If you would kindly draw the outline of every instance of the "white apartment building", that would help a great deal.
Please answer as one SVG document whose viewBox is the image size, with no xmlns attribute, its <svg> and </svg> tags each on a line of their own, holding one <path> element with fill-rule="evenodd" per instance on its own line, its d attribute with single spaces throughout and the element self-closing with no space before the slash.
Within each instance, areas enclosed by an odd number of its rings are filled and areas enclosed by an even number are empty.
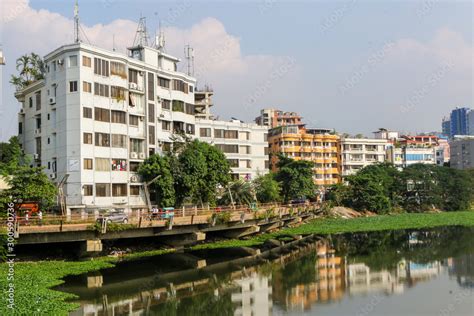
<svg viewBox="0 0 474 316">
<path fill-rule="evenodd" d="M 389 146 L 387 149 L 387 155 L 386 157 L 387 161 L 392 163 L 399 168 L 403 168 L 415 164 L 436 164 L 436 147 L 401 147 Z"/>
<path fill-rule="evenodd" d="M 468 169 L 474 168 L 474 136 L 460 136 L 454 138 L 450 143 L 450 167 L 463 170 Z"/>
<path fill-rule="evenodd" d="M 14 94 L 22 105 L 19 115 L 19 136 L 24 152 L 32 156 L 35 165 L 46 167 L 45 171 L 55 183 L 68 176 L 64 189 L 68 211 L 89 209 L 110 208 L 129 210 L 146 208 L 146 202 L 140 177 L 136 173 L 140 163 L 151 154 L 170 151 L 174 135 L 184 133 L 192 138 L 199 138 L 214 144 L 225 151 L 231 164 L 234 177 L 251 179 L 268 171 L 267 128 L 238 121 L 227 122 L 213 120 L 209 110 L 212 105 L 212 89 L 195 93 L 196 79 L 177 70 L 178 59 L 158 49 L 141 45 L 130 48 L 128 55 L 78 42 L 60 47 L 45 56 L 46 70 L 45 78 Z M 210 130 L 209 135 L 201 136 L 195 126 L 198 119 L 201 129 Z"/>
<path fill-rule="evenodd" d="M 45 171 L 53 181 L 59 182 L 67 173 L 68 178 L 64 188 L 68 210 L 109 207 L 127 209 L 142 208 L 146 206 L 142 185 L 136 173 L 139 164 L 150 154 L 167 150 L 171 145 L 171 137 L 174 132 L 185 132 L 191 136 L 195 135 L 194 96 L 195 79 L 185 74 L 176 71 L 179 60 L 157 49 L 140 46 L 129 49 L 129 55 L 106 50 L 82 43 L 76 43 L 60 47 L 45 56 L 46 70 L 45 79 L 36 82 L 15 94 L 22 105 L 19 115 L 19 137 L 25 153 L 33 156 L 35 165 L 46 167 Z"/>
<path fill-rule="evenodd" d="M 259 175 L 267 174 L 269 167 L 269 157 L 267 137 L 268 137 L 268 127 L 254 124 L 244 123 L 238 120 L 225 121 L 201 119 L 196 119 L 196 127 L 197 137 L 201 140 L 213 144 L 224 152 L 231 167 L 233 179 L 253 180 Z"/>
<path fill-rule="evenodd" d="M 366 166 L 376 163 L 381 163 L 385 162 L 386 153 L 386 149 L 388 142 L 386 139 L 345 138 L 344 138 L 342 138 L 340 142 L 341 161 L 342 171 L 342 177 L 354 174 L 359 170 Z"/>
</svg>

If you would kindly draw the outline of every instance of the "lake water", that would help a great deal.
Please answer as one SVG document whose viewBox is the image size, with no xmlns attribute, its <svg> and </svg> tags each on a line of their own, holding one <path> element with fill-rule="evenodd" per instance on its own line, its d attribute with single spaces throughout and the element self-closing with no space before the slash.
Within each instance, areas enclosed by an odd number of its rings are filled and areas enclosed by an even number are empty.
<svg viewBox="0 0 474 316">
<path fill-rule="evenodd" d="M 114 268 L 76 277 L 69 277 L 59 289 L 80 296 L 76 301 L 82 306 L 70 315 L 247 315 L 251 316 L 286 315 L 474 315 L 474 229 L 455 227 L 444 227 L 436 229 L 417 231 L 396 231 L 335 235 L 322 237 L 311 236 L 290 247 L 270 252 L 265 248 L 260 249 L 264 258 L 242 259 L 252 253 L 251 249 L 243 248 L 185 253 L 153 257 L 137 261 L 120 263 Z"/>
</svg>

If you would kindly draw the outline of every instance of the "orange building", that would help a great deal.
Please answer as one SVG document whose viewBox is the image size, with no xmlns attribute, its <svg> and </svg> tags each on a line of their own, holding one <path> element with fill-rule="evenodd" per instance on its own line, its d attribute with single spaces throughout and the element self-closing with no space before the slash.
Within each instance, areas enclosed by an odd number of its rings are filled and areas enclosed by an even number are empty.
<svg viewBox="0 0 474 316">
<path fill-rule="evenodd" d="M 267 126 L 270 128 L 274 128 L 279 126 L 294 125 L 298 125 L 302 124 L 302 117 L 294 112 L 285 112 L 280 110 L 274 109 L 262 109 L 260 116 L 255 119 L 256 124 L 263 126 Z"/>
<path fill-rule="evenodd" d="M 340 154 L 338 143 L 341 138 L 329 129 L 323 129 L 307 128 L 302 124 L 297 125 L 290 125 L 277 127 L 270 130 L 268 135 L 269 149 L 271 156 L 272 171 L 276 171 L 277 154 L 281 153 L 296 160 L 307 160 L 315 163 L 314 174 L 314 180 L 317 185 L 325 186 L 335 184 L 341 182 Z"/>
</svg>

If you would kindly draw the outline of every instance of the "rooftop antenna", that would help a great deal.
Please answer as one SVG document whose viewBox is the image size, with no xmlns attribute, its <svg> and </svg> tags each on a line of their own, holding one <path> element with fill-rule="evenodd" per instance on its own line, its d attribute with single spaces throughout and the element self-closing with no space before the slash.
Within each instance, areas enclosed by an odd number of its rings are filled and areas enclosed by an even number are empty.
<svg viewBox="0 0 474 316">
<path fill-rule="evenodd" d="M 186 45 L 184 50 L 186 61 L 187 59 L 187 73 L 189 76 L 193 76 L 194 74 L 194 50 L 190 45 Z"/>
<path fill-rule="evenodd" d="M 79 11 L 78 0 L 75 1 L 74 12 L 74 41 L 75 43 L 79 43 L 80 42 L 79 33 Z"/>
<path fill-rule="evenodd" d="M 156 44 L 156 48 L 161 51 L 164 51 L 165 43 L 165 37 L 163 29 L 161 25 L 161 21 L 159 21 L 159 28 L 157 40 Z"/>
<path fill-rule="evenodd" d="M 112 42 L 113 46 L 112 46 L 114 53 L 116 51 L 115 46 L 115 34 L 113 34 L 113 44 Z"/>
<path fill-rule="evenodd" d="M 146 25 L 146 17 L 140 17 L 135 37 L 133 47 L 139 47 L 137 46 L 143 47 L 148 46 L 148 35 Z"/>
</svg>

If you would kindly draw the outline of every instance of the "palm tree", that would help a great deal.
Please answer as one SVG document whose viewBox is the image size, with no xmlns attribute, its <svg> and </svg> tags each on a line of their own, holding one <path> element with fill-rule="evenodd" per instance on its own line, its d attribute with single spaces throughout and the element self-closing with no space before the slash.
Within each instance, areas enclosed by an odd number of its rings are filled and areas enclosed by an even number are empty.
<svg viewBox="0 0 474 316">
<path fill-rule="evenodd" d="M 33 82 L 37 80 L 44 79 L 45 69 L 45 64 L 42 58 L 38 55 L 34 53 L 29 54 L 31 55 L 24 55 L 18 58 L 16 62 L 16 68 L 19 73 L 19 76 L 12 75 L 10 82 L 12 84 L 19 90 L 27 86 Z"/>
<path fill-rule="evenodd" d="M 219 203 L 223 205 L 228 205 L 232 204 L 232 202 L 236 205 L 247 205 L 255 201 L 255 195 L 253 187 L 251 183 L 242 180 L 238 180 L 238 181 L 231 183 L 228 189 L 224 193 Z"/>
</svg>

